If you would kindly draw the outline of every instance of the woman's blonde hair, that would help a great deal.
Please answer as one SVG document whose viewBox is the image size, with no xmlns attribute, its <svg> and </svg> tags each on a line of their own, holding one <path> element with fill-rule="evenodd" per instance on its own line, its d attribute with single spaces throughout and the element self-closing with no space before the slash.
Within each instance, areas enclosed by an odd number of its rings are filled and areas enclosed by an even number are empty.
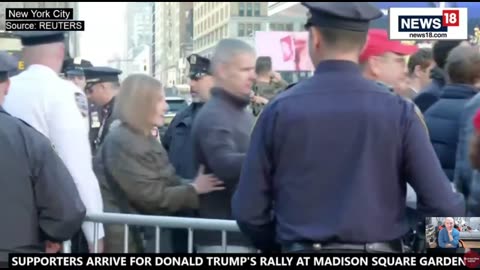
<svg viewBox="0 0 480 270">
<path fill-rule="evenodd" d="M 163 98 L 163 88 L 161 82 L 150 76 L 143 74 L 134 74 L 127 77 L 121 84 L 120 90 L 115 99 L 114 114 L 119 120 L 134 129 L 145 134 L 150 132 L 152 128 L 151 118 L 155 111 L 159 99 Z"/>
</svg>

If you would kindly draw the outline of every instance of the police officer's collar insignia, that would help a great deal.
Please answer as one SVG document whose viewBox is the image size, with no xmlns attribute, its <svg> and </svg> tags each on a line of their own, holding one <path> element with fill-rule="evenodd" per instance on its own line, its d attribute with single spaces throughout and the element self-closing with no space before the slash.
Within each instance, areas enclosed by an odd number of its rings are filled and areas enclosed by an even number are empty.
<svg viewBox="0 0 480 270">
<path fill-rule="evenodd" d="M 194 55 L 193 54 L 190 58 L 190 64 L 196 64 L 196 56 Z"/>
<path fill-rule="evenodd" d="M 94 116 L 93 115 L 92 113 L 91 126 L 91 128 L 98 128 L 102 125 L 101 124 L 98 118 L 98 115 Z"/>
<path fill-rule="evenodd" d="M 80 93 L 75 93 L 75 100 L 78 107 L 82 115 L 82 117 L 87 117 L 88 115 L 88 103 L 86 97 Z"/>
</svg>

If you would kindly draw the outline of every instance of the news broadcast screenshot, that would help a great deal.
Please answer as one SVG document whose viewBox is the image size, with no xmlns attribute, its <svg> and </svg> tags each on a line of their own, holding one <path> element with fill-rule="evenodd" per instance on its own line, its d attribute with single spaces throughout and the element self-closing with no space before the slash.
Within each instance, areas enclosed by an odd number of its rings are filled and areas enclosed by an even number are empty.
<svg viewBox="0 0 480 270">
<path fill-rule="evenodd" d="M 330 268 L 480 268 L 480 2 L 9 2 L 0 2 L 0 268 L 23 268 L 140 267 L 226 269 L 286 268 L 291 269 Z"/>
</svg>

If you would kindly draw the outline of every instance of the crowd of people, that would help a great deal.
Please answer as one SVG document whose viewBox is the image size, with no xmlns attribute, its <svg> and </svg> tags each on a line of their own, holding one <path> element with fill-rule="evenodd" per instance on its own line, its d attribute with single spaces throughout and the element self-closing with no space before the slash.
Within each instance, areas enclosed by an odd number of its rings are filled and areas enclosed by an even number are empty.
<svg viewBox="0 0 480 270">
<path fill-rule="evenodd" d="M 124 249 L 124 225 L 100 225 L 96 234 L 92 223 L 84 222 L 86 213 L 111 212 L 237 220 L 241 233 L 228 233 L 227 252 L 361 252 L 404 252 L 405 237 L 427 216 L 477 216 L 480 186 L 476 169 L 480 169 L 480 99 L 477 94 L 480 84 L 480 50 L 463 41 L 436 41 L 431 50 L 390 40 L 385 30 L 369 29 L 369 22 L 383 15 L 381 11 L 369 4 L 321 2 L 305 2 L 310 15 L 306 25 L 311 59 L 316 68 L 313 76 L 290 86 L 272 68 L 270 59 L 257 56 L 253 48 L 242 40 L 226 39 L 219 42 L 211 60 L 196 54 L 189 56 L 192 104 L 173 119 L 162 137 L 158 134 L 168 108 L 162 83 L 149 75 L 134 74 L 119 82 L 120 70 L 92 65 L 88 60 L 64 59 L 64 34 L 57 32 L 25 32 L 20 34 L 27 69 L 14 77 L 8 78 L 15 65 L 8 54 L 0 54 L 0 186 L 0 213 L 4 218 L 0 224 L 0 261 L 5 261 L 9 252 L 59 252 L 62 241 L 73 240 L 72 252 L 94 252 L 93 243 L 98 241 L 98 251 L 121 253 Z M 155 233 L 148 228 L 130 226 L 128 252 L 151 252 Z M 199 231 L 194 233 L 195 253 L 222 253 L 221 233 Z M 187 252 L 187 230 L 170 230 L 171 252 Z M 416 194 L 416 209 L 407 208 L 407 196 Z"/>
</svg>

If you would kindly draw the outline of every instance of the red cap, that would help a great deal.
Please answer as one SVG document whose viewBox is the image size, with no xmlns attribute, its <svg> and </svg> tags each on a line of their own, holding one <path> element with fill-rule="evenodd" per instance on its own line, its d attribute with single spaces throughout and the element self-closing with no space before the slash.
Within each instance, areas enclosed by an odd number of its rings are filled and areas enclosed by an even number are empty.
<svg viewBox="0 0 480 270">
<path fill-rule="evenodd" d="M 410 55 L 415 53 L 419 48 L 415 45 L 408 45 L 404 44 L 399 41 L 395 40 L 391 40 L 388 38 L 388 34 L 386 30 L 380 29 L 373 29 L 368 32 L 367 43 L 363 51 L 360 56 L 360 62 L 364 62 L 369 58 L 373 56 L 379 56 L 385 54 L 383 53 L 391 52 L 403 55 Z"/>
<path fill-rule="evenodd" d="M 473 124 L 476 131 L 480 133 L 480 110 L 478 110 L 475 115 L 473 120 Z"/>
</svg>

